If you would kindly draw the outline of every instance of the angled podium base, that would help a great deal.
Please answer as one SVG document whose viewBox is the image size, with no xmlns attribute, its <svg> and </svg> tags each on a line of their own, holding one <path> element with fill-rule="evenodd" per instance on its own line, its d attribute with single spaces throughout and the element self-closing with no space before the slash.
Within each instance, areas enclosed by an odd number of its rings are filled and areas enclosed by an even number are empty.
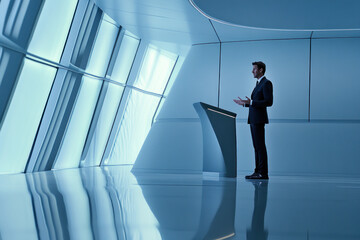
<svg viewBox="0 0 360 240">
<path fill-rule="evenodd" d="M 202 127 L 203 141 L 203 172 L 215 172 L 219 173 L 219 176 L 230 177 L 237 177 L 236 131 L 236 114 L 201 102 L 192 104 L 199 115 Z"/>
</svg>

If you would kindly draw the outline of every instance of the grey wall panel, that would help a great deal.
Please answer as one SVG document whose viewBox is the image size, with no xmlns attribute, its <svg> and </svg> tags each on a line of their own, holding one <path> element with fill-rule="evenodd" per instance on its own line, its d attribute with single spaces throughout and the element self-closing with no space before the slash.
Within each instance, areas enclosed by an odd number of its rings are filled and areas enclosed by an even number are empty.
<svg viewBox="0 0 360 240">
<path fill-rule="evenodd" d="M 243 118 L 247 119 L 248 109 L 244 109 L 240 106 L 234 103 L 233 99 L 239 96 L 243 98 L 250 96 L 256 82 L 252 74 L 252 61 L 262 61 L 266 64 L 267 68 L 265 76 L 272 81 L 274 89 L 274 102 L 272 107 L 268 109 L 270 119 L 308 119 L 309 73 L 309 40 L 303 39 L 301 40 L 256 41 L 252 42 L 242 42 L 222 44 L 221 75 L 220 100 L 220 107 L 238 113 L 238 118 Z"/>
<path fill-rule="evenodd" d="M 239 178 L 239 175 L 244 174 L 248 175 L 248 174 L 252 173 L 255 167 L 254 155 L 254 151 L 252 142 L 251 137 L 250 128 L 248 124 L 244 122 L 239 123 L 239 121 L 236 125 L 237 147 L 237 169 L 239 173 L 238 176 Z"/>
<path fill-rule="evenodd" d="M 332 123 L 271 123 L 265 127 L 267 148 L 269 161 L 269 174 L 296 175 L 338 175 L 359 176 L 360 161 L 358 161 L 358 149 L 360 149 L 360 124 Z M 242 173 L 251 173 L 255 164 L 249 126 L 244 123 L 237 123 L 238 153 L 238 171 Z"/>
<path fill-rule="evenodd" d="M 191 121 L 163 120 L 155 123 L 151 129 L 134 165 L 134 170 L 174 172 L 197 172 L 202 171 L 203 163 L 203 146 L 202 131 L 200 121 L 195 120 Z M 254 153 L 251 140 L 249 125 L 244 123 L 237 123 L 237 146 L 238 170 L 241 172 L 247 172 L 252 171 L 254 163 Z"/>
<path fill-rule="evenodd" d="M 134 165 L 134 170 L 147 170 L 177 172 L 187 172 L 202 171 L 203 162 L 202 157 L 202 134 L 200 121 L 195 120 L 193 121 L 161 121 L 154 123 L 146 139 Z"/>
<path fill-rule="evenodd" d="M 158 116 L 158 119 L 165 118 L 199 118 L 193 107 L 193 103 L 201 101 L 213 105 L 217 105 L 219 70 L 219 44 L 208 44 L 206 45 L 199 45 L 193 46 L 189 53 L 169 94 Z"/>
<path fill-rule="evenodd" d="M 281 172 L 285 174 L 293 173 L 304 174 L 319 174 L 354 175 L 359 176 L 360 161 L 358 161 L 358 149 L 360 149 L 360 124 L 332 123 L 299 123 L 295 124 L 287 123 L 269 124 L 267 133 L 267 137 L 270 171 L 277 172 Z"/>
<path fill-rule="evenodd" d="M 358 75 L 358 71 L 360 64 L 360 38 L 339 38 L 337 39 L 316 39 L 312 40 L 312 65 L 311 88 L 311 119 L 335 119 L 360 120 L 360 83 Z"/>
<path fill-rule="evenodd" d="M 337 175 L 360 176 L 357 169 L 360 169 L 360 163 L 357 158 L 360 147 L 360 124 L 332 123 L 283 123 L 266 124 L 266 140 L 269 162 L 269 175 Z M 161 121 L 154 124 L 134 165 L 134 170 L 173 172 L 197 172 L 202 171 L 202 135 L 200 122 L 194 121 Z M 237 156 L 239 177 L 253 172 L 255 166 L 254 155 L 249 126 L 247 123 L 237 122 Z"/>
</svg>

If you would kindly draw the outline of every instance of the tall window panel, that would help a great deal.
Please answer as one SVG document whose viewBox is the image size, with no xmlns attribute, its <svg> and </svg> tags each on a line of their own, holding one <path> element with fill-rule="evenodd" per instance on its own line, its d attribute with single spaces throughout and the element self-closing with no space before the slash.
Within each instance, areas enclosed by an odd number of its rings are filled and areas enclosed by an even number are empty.
<svg viewBox="0 0 360 240">
<path fill-rule="evenodd" d="M 29 46 L 28 51 L 34 54 L 47 59 L 55 62 L 59 62 L 67 37 L 71 24 L 74 13 L 76 8 L 77 2 L 76 0 L 61 0 L 63 1 L 46 0 L 43 4 L 42 10 L 38 20 Z"/>
<path fill-rule="evenodd" d="M 136 90 L 131 90 L 127 102 L 118 131 L 117 132 L 116 138 L 109 157 L 104 160 L 104 164 L 112 165 L 113 164 L 132 164 L 135 162 L 138 155 L 150 129 L 154 115 L 158 106 L 167 83 L 170 77 L 178 56 L 169 52 L 156 48 L 155 46 L 149 45 L 144 56 L 138 75 L 135 81 L 134 86 L 143 90 L 154 93 L 155 94 L 148 94 L 140 92 Z"/>
<path fill-rule="evenodd" d="M 155 46 L 149 45 L 142 63 L 140 71 L 136 80 L 134 86 L 147 91 L 152 92 L 159 94 L 163 94 L 165 88 L 178 56 L 175 54 L 156 48 Z"/>
<path fill-rule="evenodd" d="M 77 97 L 76 102 L 74 107 L 63 138 L 54 167 L 56 169 L 67 168 L 71 168 L 78 167 L 79 165 L 81 155 L 85 142 L 88 131 L 92 118 L 100 91 L 102 83 L 100 80 L 84 76 L 82 79 L 80 89 Z"/>
<path fill-rule="evenodd" d="M 31 149 L 48 97 L 56 72 L 56 68 L 51 67 L 26 59 L 25 59 L 16 84 L 16 87 L 12 95 L 10 104 L 9 104 L 6 115 L 0 129 L 0 173 L 6 173 L 23 172 L 25 168 Z"/>
<path fill-rule="evenodd" d="M 69 122 L 66 131 L 54 168 L 67 168 L 78 167 L 80 162 L 81 156 L 92 120 L 103 83 L 102 80 L 90 78 L 85 76 L 82 80 L 81 84 L 74 108 Z M 104 77 L 106 73 L 113 50 L 118 33 L 119 28 L 113 24 L 109 23 L 108 21 L 102 20 L 96 38 L 86 69 L 86 72 L 96 75 L 100 77 Z"/>
<path fill-rule="evenodd" d="M 81 166 L 95 166 L 99 165 L 103 156 L 105 149 L 113 124 L 117 111 L 122 95 L 124 87 L 106 82 L 105 82 L 102 89 L 101 95 L 98 102 L 97 106 L 97 110 L 93 118 L 92 122 L 92 126 L 89 131 L 87 139 L 87 143 L 83 151 L 81 159 Z"/>
<path fill-rule="evenodd" d="M 62 142 L 68 122 L 72 112 L 81 82 L 83 75 L 81 74 L 68 71 L 64 74 L 62 70 L 59 70 L 54 82 L 64 79 L 57 97 L 55 109 L 53 110 L 49 124 L 46 131 L 46 134 L 41 143 L 41 145 L 34 145 L 34 150 L 31 157 L 27 170 L 28 171 L 42 171 L 51 169 L 55 160 Z M 35 157 L 36 161 L 34 162 Z"/>
<path fill-rule="evenodd" d="M 28 46 L 28 45 L 37 17 L 42 5 L 42 1 L 20 0 L 2 0 L 0 3 L 0 34 L 12 43 L 13 43 L 25 50 Z"/>
<path fill-rule="evenodd" d="M 71 64 L 81 69 L 85 69 L 88 64 L 89 59 L 91 52 L 93 48 L 94 40 L 96 37 L 101 20 L 102 16 L 102 12 L 96 5 L 90 2 L 87 6 L 77 38 L 72 55 L 71 60 Z"/>
<path fill-rule="evenodd" d="M 133 62 L 140 42 L 140 40 L 131 36 L 129 36 L 127 32 L 125 32 L 118 52 L 116 60 L 114 64 L 109 71 L 108 76 L 109 77 L 113 80 L 117 82 L 125 84 L 127 81 Z"/>
<path fill-rule="evenodd" d="M 73 113 L 81 89 L 92 89 L 94 88 L 93 84 L 91 84 L 86 88 L 86 82 L 84 88 L 83 75 L 69 70 L 64 78 L 64 74 L 60 72 L 56 77 L 56 83 L 60 83 L 61 87 L 60 93 L 53 93 L 59 95 L 55 106 L 50 106 L 55 110 L 49 109 L 49 112 L 53 112 L 48 128 L 47 126 L 46 134 L 39 150 L 40 144 L 36 145 L 36 154 L 30 159 L 32 160 L 30 168 L 26 171 L 33 171 L 50 170 L 54 165 L 57 159 L 67 133 L 67 129 L 70 127 L 71 123 L 69 122 Z M 81 25 L 72 54 L 71 63 L 79 68 L 83 67 L 85 69 L 89 61 L 95 43 L 98 30 L 101 21 L 102 11 L 91 2 L 87 3 L 83 18 Z M 101 86 L 102 80 L 93 80 L 89 82 L 95 82 L 95 87 L 96 92 Z M 31 169 L 33 165 L 35 169 Z M 66 166 L 69 164 L 63 164 Z"/>
<path fill-rule="evenodd" d="M 90 56 L 89 62 L 86 68 L 86 72 L 98 76 L 105 77 L 106 72 L 108 67 L 110 58 L 112 54 L 117 36 L 119 31 L 119 29 L 116 25 L 112 24 L 107 21 L 103 19 L 101 22 L 96 39 L 93 49 Z M 106 14 L 102 15 L 105 19 Z"/>
<path fill-rule="evenodd" d="M 160 97 L 147 94 L 134 90 L 132 90 L 128 98 L 123 117 L 118 130 L 116 139 L 109 158 L 105 160 L 104 164 L 110 165 L 121 164 L 132 164 L 134 163 L 141 148 L 151 127 L 152 119 L 160 99 Z"/>
<path fill-rule="evenodd" d="M 81 159 L 81 166 L 94 166 L 99 165 L 102 159 L 105 149 L 114 121 L 122 95 L 124 87 L 110 83 L 105 82 L 102 88 L 101 92 L 93 118 Z M 118 43 L 108 70 L 107 76 L 113 80 L 122 84 L 126 83 L 131 68 L 139 45 L 139 39 L 129 36 L 125 33 L 119 43 Z"/>
<path fill-rule="evenodd" d="M 15 86 L 18 73 L 21 68 L 24 56 L 25 55 L 17 52 L 0 46 L 0 126 L 2 125 L 3 117 L 4 119 L 6 109 L 10 100 L 11 100 L 11 95 L 13 91 L 14 86 Z"/>
</svg>

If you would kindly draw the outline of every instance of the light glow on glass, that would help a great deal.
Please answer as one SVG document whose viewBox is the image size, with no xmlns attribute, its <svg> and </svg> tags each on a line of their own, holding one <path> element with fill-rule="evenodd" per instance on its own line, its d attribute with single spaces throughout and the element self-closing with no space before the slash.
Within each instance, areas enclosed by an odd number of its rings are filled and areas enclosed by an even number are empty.
<svg viewBox="0 0 360 240">
<path fill-rule="evenodd" d="M 122 39 L 120 48 L 119 49 L 115 63 L 111 74 L 111 79 L 116 81 L 120 83 L 126 83 L 127 79 L 133 63 L 139 44 L 140 40 L 129 36 L 125 34 Z"/>
<path fill-rule="evenodd" d="M 108 138 L 111 131 L 121 98 L 123 91 L 124 87 L 110 83 L 106 82 L 105 81 L 102 91 L 105 90 L 105 96 L 103 101 L 100 106 L 97 106 L 101 108 L 94 132 L 91 136 L 91 141 L 90 145 L 83 153 L 82 159 L 81 166 L 96 166 L 100 164 L 102 157 L 104 153 Z"/>
<path fill-rule="evenodd" d="M 157 48 L 155 46 L 149 45 L 145 55 L 137 78 L 134 84 L 135 87 L 151 92 L 162 94 L 165 88 L 170 76 L 177 58 L 177 55 Z"/>
<path fill-rule="evenodd" d="M 64 139 L 54 167 L 55 169 L 64 168 L 71 168 L 78 167 L 85 142 L 94 111 L 95 109 L 102 83 L 102 81 L 84 76 L 80 87 L 79 94 L 76 101 L 72 114 L 70 121 L 68 125 Z"/>
<path fill-rule="evenodd" d="M 104 164 L 133 164 L 135 161 L 147 136 L 148 132 L 150 131 L 152 119 L 160 99 L 160 97 L 142 93 L 133 89 L 129 96 L 127 104 L 125 108 L 124 114 L 118 130 L 116 139 L 111 152 L 110 157 Z"/>
<path fill-rule="evenodd" d="M 46 0 L 43 5 L 41 13 L 36 25 L 28 50 L 30 52 L 41 57 L 48 59 L 55 62 L 59 62 L 67 37 L 71 24 L 74 13 L 77 5 L 77 1 L 71 0 L 64 0 L 60 1 Z"/>
<path fill-rule="evenodd" d="M 42 115 L 56 73 L 56 69 L 27 59 L 25 59 L 20 75 L 17 81 L 16 87 L 6 113 L 6 115 L 0 129 L 0 172 L 5 173 L 23 172 L 25 168 Z"/>
<path fill-rule="evenodd" d="M 119 29 L 119 28 L 112 24 L 102 19 L 98 32 L 95 44 L 92 51 L 88 65 L 86 68 L 86 72 L 102 77 L 104 77 L 106 73 L 110 59 L 114 46 Z"/>
</svg>

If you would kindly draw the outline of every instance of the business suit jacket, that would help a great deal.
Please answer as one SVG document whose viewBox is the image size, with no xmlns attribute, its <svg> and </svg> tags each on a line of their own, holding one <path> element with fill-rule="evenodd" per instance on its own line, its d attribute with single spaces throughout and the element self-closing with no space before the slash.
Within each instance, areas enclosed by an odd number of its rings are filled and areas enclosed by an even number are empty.
<svg viewBox="0 0 360 240">
<path fill-rule="evenodd" d="M 273 87 L 271 81 L 263 77 L 261 80 L 254 89 L 251 95 L 252 104 L 250 105 L 245 105 L 250 108 L 249 109 L 248 123 L 251 124 L 265 124 L 269 123 L 267 111 L 267 107 L 272 106 L 273 102 Z"/>
</svg>

